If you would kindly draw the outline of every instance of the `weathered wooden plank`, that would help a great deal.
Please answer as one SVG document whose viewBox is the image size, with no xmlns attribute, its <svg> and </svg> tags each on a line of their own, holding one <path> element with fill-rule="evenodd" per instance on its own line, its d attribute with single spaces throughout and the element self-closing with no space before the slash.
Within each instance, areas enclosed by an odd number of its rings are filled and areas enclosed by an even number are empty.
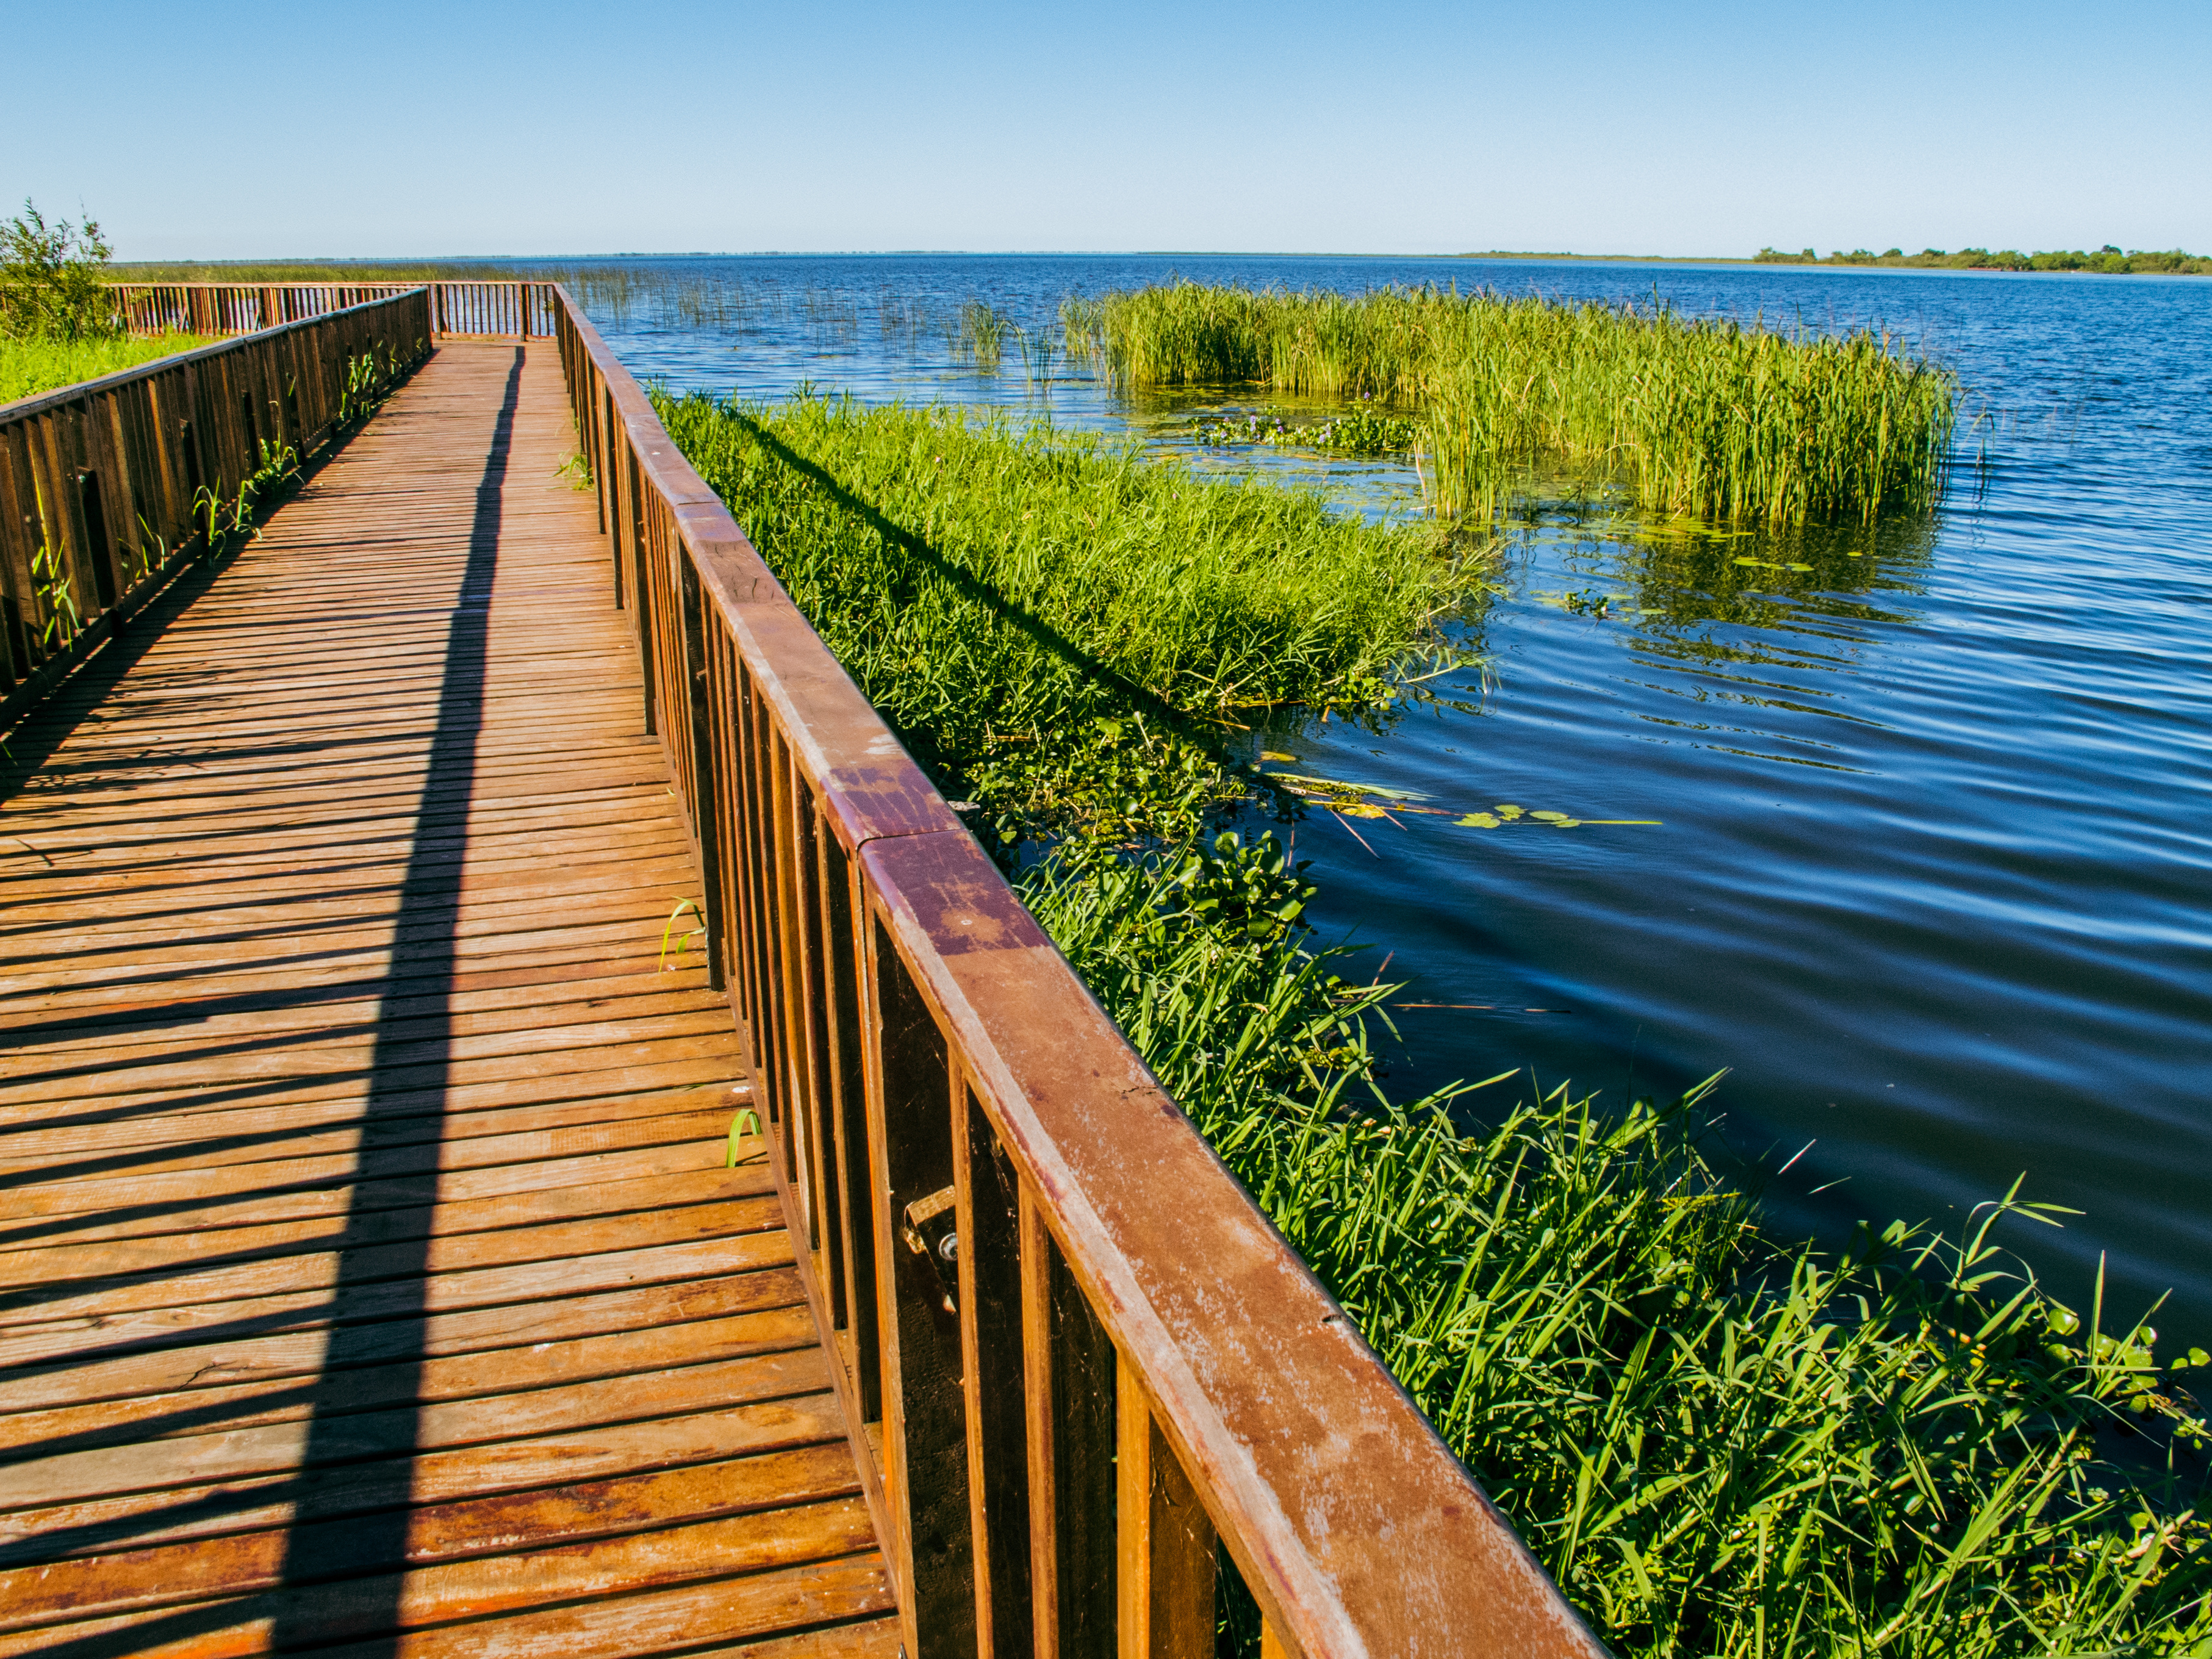
<svg viewBox="0 0 2212 1659">
<path fill-rule="evenodd" d="M 514 1448 L 526 1437 L 568 1433 L 761 1401 L 784 1400 L 828 1389 L 828 1376 L 818 1346 L 488 1397 L 416 1403 L 396 1410 L 350 1412 L 339 1416 L 334 1434 L 295 1420 L 168 1440 L 158 1458 L 148 1458 L 135 1446 L 92 1449 L 15 1461 L 0 1471 L 0 1506 L 20 1510 L 69 1500 L 214 1483 L 330 1463 L 413 1455 L 418 1466 L 424 1450 L 498 1440 Z M 509 1453 L 486 1453 L 487 1463 Z M 317 1506 L 328 1513 L 325 1494 Z"/>
<path fill-rule="evenodd" d="M 175 1271 L 184 1263 L 236 1262 L 330 1249 L 342 1241 L 350 1248 L 498 1229 L 533 1230 L 546 1223 L 664 1210 L 671 1212 L 773 1193 L 772 1179 L 757 1164 L 704 1176 L 696 1174 L 586 1184 L 489 1199 L 230 1225 L 229 1206 L 220 1205 L 169 1218 L 169 1231 L 90 1243 L 58 1243 L 0 1253 L 0 1283 L 10 1290 L 55 1282 L 119 1279 L 156 1270 Z"/>
<path fill-rule="evenodd" d="M 449 1193 L 456 1201 L 564 1188 L 599 1180 L 617 1182 L 721 1168 L 723 1146 L 685 1141 L 616 1152 L 530 1161 L 437 1176 L 404 1176 L 344 1185 L 342 1179 L 272 1192 L 249 1190 L 243 1196 L 227 1193 L 207 1203 L 188 1198 L 137 1201 L 121 1208 L 68 1208 L 58 1202 L 70 1188 L 52 1189 L 58 1200 L 51 1212 L 33 1216 L 9 1227 L 2 1242 L 12 1249 L 42 1247 L 61 1241 L 85 1242 L 167 1233 L 198 1217 L 209 1224 L 243 1224 L 316 1216 L 366 1216 L 378 1210 L 431 1204 Z"/>
<path fill-rule="evenodd" d="M 0 1368 L 38 1364 L 67 1357 L 115 1354 L 133 1347 L 214 1340 L 234 1334 L 321 1327 L 333 1322 L 417 1317 L 425 1312 L 457 1310 L 644 1283 L 683 1281 L 782 1266 L 793 1260 L 788 1235 L 781 1231 L 605 1253 L 554 1265 L 534 1262 L 441 1274 L 422 1279 L 392 1279 L 346 1285 L 341 1303 L 319 1290 L 14 1325 L 0 1332 Z"/>
<path fill-rule="evenodd" d="M 396 1364 L 359 1366 L 319 1378 L 313 1389 L 291 1375 L 0 1415 L 0 1444 L 20 1456 L 58 1455 L 64 1451 L 243 1429 L 305 1419 L 323 1401 L 350 1410 L 509 1392 L 811 1346 L 817 1340 L 810 1316 L 794 1298 L 793 1304 L 731 1316 L 451 1356 L 415 1358 Z"/>
<path fill-rule="evenodd" d="M 453 1175 L 497 1166 L 545 1164 L 602 1151 L 706 1140 L 726 1133 L 726 1115 L 718 1112 L 580 1125 L 433 1145 L 400 1146 L 139 1175 L 132 1176 L 127 1203 L 133 1207 L 197 1201 L 221 1194 L 270 1190 L 286 1186 L 348 1186 L 410 1174 L 445 1170 Z M 65 1179 L 18 1187 L 9 1194 L 9 1207 L 14 1217 L 63 1215 L 105 1212 L 125 1206 L 110 1179 Z"/>
<path fill-rule="evenodd" d="M 317 1650 L 345 1659 L 541 1659 L 547 1654 L 584 1659 L 693 1650 L 696 1640 L 720 1641 L 854 1620 L 887 1611 L 891 1600 L 879 1559 L 871 1551 L 813 1565 L 782 1568 L 683 1589 L 533 1610 L 505 1619 L 487 1619 Z M 128 1652 L 165 1659 L 221 1659 L 270 1652 L 279 1617 L 292 1611 L 276 1597 L 202 1603 L 222 1618 L 191 1620 L 156 1613 L 128 1615 L 0 1637 L 0 1656 L 33 1653 L 58 1638 L 108 1638 L 100 1651 Z M 162 1624 L 202 1629 L 163 1640 Z M 791 1654 L 832 1651 L 816 1645 L 783 1650 Z M 387 1607 L 395 1595 L 387 1590 L 377 1604 Z M 129 1639 L 143 1630 L 148 1639 Z"/>
<path fill-rule="evenodd" d="M 410 1574 L 401 1607 L 404 1623 L 429 1623 L 580 1595 L 609 1594 L 743 1570 L 748 1557 L 780 1565 L 801 1558 L 808 1544 L 828 1554 L 847 1553 L 872 1541 L 854 1536 L 854 1465 L 836 1447 L 815 1445 L 726 1462 L 538 1492 L 477 1498 L 415 1510 L 389 1555 L 349 1562 L 362 1570 L 415 1568 L 490 1555 L 465 1570 Z M 0 1630 L 277 1589 L 306 1561 L 358 1549 L 362 1529 L 342 1521 L 76 1557 L 31 1568 L 0 1569 Z M 325 1609 L 310 1608 L 325 1640 L 345 1633 Z M 756 1512 L 826 1504 L 823 1512 L 793 1518 Z M 580 1540 L 613 1538 L 616 1547 L 593 1552 L 574 1548 Z M 619 1538 L 619 1534 L 672 1527 L 645 1540 Z M 696 1523 L 735 1515 L 739 1523 L 703 1527 Z M 520 1545 L 532 1553 L 520 1561 L 505 1553 Z"/>
<path fill-rule="evenodd" d="M 95 697 L 70 684 L 19 734 L 40 765 L 0 817 L 0 1655 L 51 1648 L 204 1655 L 288 1650 L 502 1656 L 757 1650 L 795 1658 L 896 1652 L 897 1627 L 853 1454 L 767 1168 L 722 1168 L 730 1115 L 751 1097 L 738 1032 L 693 954 L 663 959 L 671 910 L 702 892 L 662 750 L 637 722 L 639 662 L 623 617 L 607 612 L 598 503 L 554 475 L 576 443 L 550 348 L 448 347 Z M 204 379 L 194 409 L 210 454 L 246 456 L 252 437 L 325 418 L 311 397 L 285 402 L 291 358 L 253 347 Z M 121 427 L 86 438 L 110 505 L 137 496 L 146 435 Z M 516 324 L 515 291 L 477 297 L 471 320 Z"/>
<path fill-rule="evenodd" d="M 718 1318 L 797 1305 L 804 1296 L 794 1272 L 770 1269 L 706 1281 L 585 1294 L 539 1305 L 510 1304 L 354 1328 L 348 1343 L 348 1358 L 358 1366 L 392 1362 L 432 1364 L 437 1358 Z M 328 1346 L 324 1328 L 307 1325 L 274 1334 L 167 1347 L 27 1370 L 9 1380 L 9 1401 L 25 1410 L 278 1377 L 317 1376 L 322 1370 Z"/>
<path fill-rule="evenodd" d="M 281 1106 L 254 1104 L 191 1113 L 151 1112 L 120 1116 L 100 1113 L 94 1122 L 64 1118 L 59 1127 L 20 1128 L 0 1135 L 0 1170 L 18 1174 L 53 1173 L 64 1160 L 85 1160 L 136 1172 L 313 1153 L 318 1132 L 331 1138 L 332 1147 L 356 1149 L 483 1137 L 655 1116 L 726 1113 L 733 1091 L 718 1084 L 709 1088 L 665 1094 L 650 1103 L 636 1094 L 617 1097 L 598 1094 L 469 1112 L 438 1111 L 434 1105 L 398 1105 L 366 1113 L 361 1100 L 345 1097 Z"/>
<path fill-rule="evenodd" d="M 825 1393 L 733 1407 L 704 1413 L 600 1425 L 451 1449 L 425 1449 L 404 1461 L 408 1480 L 396 1488 L 390 1463 L 374 1461 L 325 1468 L 309 1478 L 293 1469 L 276 1478 L 154 1489 L 88 1498 L 0 1515 L 0 1558 L 21 1561 L 44 1555 L 52 1559 L 88 1543 L 137 1547 L 179 1536 L 284 1526 L 293 1522 L 296 1500 L 310 1495 L 319 1515 L 356 1513 L 390 1506 L 396 1489 L 416 1503 L 440 1502 L 706 1462 L 756 1451 L 836 1443 L 846 1431 L 833 1395 Z"/>
<path fill-rule="evenodd" d="M 343 1254 L 324 1252 L 192 1270 L 143 1273 L 118 1282 L 79 1281 L 0 1294 L 0 1328 L 64 1320 L 105 1322 L 123 1313 L 333 1290 L 349 1279 L 440 1273 L 537 1261 L 568 1262 L 589 1255 L 678 1243 L 697 1243 L 782 1230 L 781 1206 L 771 1196 L 724 1203 L 660 1209 L 615 1218 L 594 1218 L 349 1248 Z"/>
</svg>

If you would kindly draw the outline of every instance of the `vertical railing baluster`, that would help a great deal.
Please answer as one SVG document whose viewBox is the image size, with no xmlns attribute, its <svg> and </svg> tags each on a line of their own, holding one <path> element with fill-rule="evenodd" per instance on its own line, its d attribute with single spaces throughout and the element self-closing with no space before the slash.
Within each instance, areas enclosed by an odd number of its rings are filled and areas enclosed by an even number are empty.
<svg viewBox="0 0 2212 1659">
<path fill-rule="evenodd" d="M 958 1221 L 956 1253 L 960 1316 L 979 1659 L 1030 1659 L 1036 1649 L 1032 1621 L 1027 1426 L 1024 1395 L 1022 1222 L 1018 1177 L 973 1091 L 963 1085 L 956 1091 L 954 1141 Z"/>
<path fill-rule="evenodd" d="M 1133 1365 L 1117 1358 L 1118 1659 L 1199 1659 L 1215 1651 L 1217 1540 L 1212 1522 L 1154 1414 L 1151 1401 Z"/>
<path fill-rule="evenodd" d="M 868 1118 L 879 1297 L 884 1412 L 883 1469 L 893 1537 L 884 1540 L 901 1583 L 910 1659 L 962 1659 L 974 1651 L 975 1634 L 965 1415 L 962 1404 L 960 1327 L 945 1292 L 952 1276 L 931 1250 L 937 1233 L 921 1230 L 953 1183 L 951 1056 L 945 1039 L 879 918 L 871 924 L 867 965 L 873 1029 Z"/>
<path fill-rule="evenodd" d="M 715 784 L 715 750 L 709 706 L 704 615 L 696 570 L 690 551 L 675 534 L 669 551 L 679 578 L 678 605 L 684 678 L 692 757 L 694 827 L 701 868 L 702 921 L 709 988 L 719 992 L 725 988 L 722 915 L 724 871 L 719 830 L 720 791 Z"/>
<path fill-rule="evenodd" d="M 654 646 L 653 623 L 653 605 L 647 562 L 647 539 L 642 526 L 643 493 L 635 453 L 626 439 L 617 450 L 617 461 L 622 477 L 626 511 L 622 529 L 622 556 L 629 574 L 640 654 L 644 735 L 657 735 L 659 728 L 656 713 Z"/>
</svg>

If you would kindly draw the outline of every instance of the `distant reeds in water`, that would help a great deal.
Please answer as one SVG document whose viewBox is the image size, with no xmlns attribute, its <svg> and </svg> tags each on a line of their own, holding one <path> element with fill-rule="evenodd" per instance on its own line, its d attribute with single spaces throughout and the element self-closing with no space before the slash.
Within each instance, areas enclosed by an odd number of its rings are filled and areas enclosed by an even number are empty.
<svg viewBox="0 0 2212 1659">
<path fill-rule="evenodd" d="M 961 307 L 954 341 L 955 355 L 973 362 L 979 373 L 988 374 L 997 373 L 1009 333 L 1018 333 L 1011 319 L 990 305 L 980 300 L 969 300 Z"/>
<path fill-rule="evenodd" d="M 1285 393 L 1381 399 L 1416 410 L 1425 428 L 1437 508 L 1459 514 L 1491 509 L 1533 465 L 1565 466 L 1608 478 L 1650 510 L 1784 525 L 1874 520 L 1888 510 L 1927 510 L 1940 498 L 1951 453 L 1958 387 L 1949 371 L 1904 353 L 1889 336 L 1863 330 L 1832 336 L 1685 316 L 1673 309 L 1410 289 L 1378 289 L 1355 295 L 1176 283 L 1113 294 L 1064 318 L 1068 335 L 1091 343 L 1112 381 L 1130 390 L 1255 382 Z"/>
</svg>

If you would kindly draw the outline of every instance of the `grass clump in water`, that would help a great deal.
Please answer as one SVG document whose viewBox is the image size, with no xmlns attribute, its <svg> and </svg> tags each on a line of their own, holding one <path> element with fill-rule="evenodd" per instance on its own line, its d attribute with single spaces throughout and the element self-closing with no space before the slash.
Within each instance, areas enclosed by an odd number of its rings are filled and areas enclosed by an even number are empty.
<svg viewBox="0 0 2212 1659">
<path fill-rule="evenodd" d="M 1432 529 L 1372 526 L 1333 515 L 1319 495 L 1200 478 L 1182 465 L 1146 461 L 1134 447 L 946 409 L 868 408 L 849 400 L 806 397 L 769 406 L 691 398 L 656 400 L 672 438 L 733 510 L 801 609 L 941 786 L 1005 814 L 1018 837 L 1082 822 L 1144 818 L 1201 775 L 1235 794 L 1218 739 L 1252 712 L 1293 704 L 1343 711 L 1386 708 L 1395 696 L 1393 669 L 1475 585 Z"/>
<path fill-rule="evenodd" d="M 1956 380 L 1945 370 L 1902 355 L 1889 337 L 1862 330 L 1835 337 L 1681 315 L 1672 310 L 1418 289 L 1377 289 L 1353 296 L 1176 283 L 1113 294 L 1068 320 L 1071 331 L 1089 335 L 1112 380 L 1130 389 L 1256 383 L 1285 393 L 1385 400 L 1417 413 L 1426 432 L 1438 508 L 1461 514 L 1495 508 L 1517 474 L 1539 462 L 1567 465 L 1620 483 L 1648 509 L 1787 526 L 1836 520 L 1869 522 L 1887 510 L 1926 510 L 1941 497 L 1955 428 Z"/>
<path fill-rule="evenodd" d="M 0 404 L 112 374 L 214 342 L 204 337 L 179 333 L 136 338 L 98 337 L 73 340 L 0 338 Z"/>
<path fill-rule="evenodd" d="M 2202 1423 L 2145 1328 L 2064 1309 L 1993 1247 L 1997 1231 L 2051 1218 L 2014 1197 L 1984 1210 L 1963 1244 L 1897 1225 L 1831 1255 L 1778 1243 L 1701 1150 L 1700 1098 L 1604 1115 L 1560 1091 L 1467 1130 L 1484 1097 L 1455 1087 L 1404 1106 L 1380 1088 L 1367 1024 L 1395 988 L 1348 984 L 1300 929 L 1312 890 L 1279 842 L 1192 832 L 1238 792 L 1238 780 L 1189 734 L 1264 702 L 1371 708 L 1464 580 L 1426 535 L 1336 522 L 1311 495 L 1198 479 L 1117 448 L 939 410 L 874 410 L 814 398 L 770 407 L 660 399 L 672 435 L 735 511 L 800 607 L 939 781 L 992 802 L 1006 834 L 1042 836 L 1050 849 L 1020 874 L 1024 896 L 1129 1038 L 1616 1652 L 1656 1656 L 2212 1654 L 2212 1560 Z"/>
</svg>

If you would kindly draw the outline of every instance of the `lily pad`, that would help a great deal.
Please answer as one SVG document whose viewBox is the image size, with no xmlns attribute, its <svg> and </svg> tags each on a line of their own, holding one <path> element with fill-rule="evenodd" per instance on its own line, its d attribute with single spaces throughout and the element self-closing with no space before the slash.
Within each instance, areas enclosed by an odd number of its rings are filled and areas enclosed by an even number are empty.
<svg viewBox="0 0 2212 1659">
<path fill-rule="evenodd" d="M 1357 803 L 1331 808 L 1344 817 L 1367 818 L 1380 818 L 1387 816 L 1385 809 L 1381 806 L 1369 803 Z"/>
<path fill-rule="evenodd" d="M 1522 816 L 1524 809 L 1516 805 L 1508 804 L 1499 804 L 1493 809 L 1501 818 L 1510 821 L 1516 819 Z"/>
<path fill-rule="evenodd" d="M 1566 815 L 1555 811 L 1540 810 L 1529 812 L 1528 817 L 1537 820 L 1552 823 L 1559 823 L 1565 820 Z"/>
<path fill-rule="evenodd" d="M 1502 820 L 1493 814 L 1487 812 L 1473 812 L 1455 820 L 1456 826 L 1489 830 L 1500 827 Z"/>
</svg>

